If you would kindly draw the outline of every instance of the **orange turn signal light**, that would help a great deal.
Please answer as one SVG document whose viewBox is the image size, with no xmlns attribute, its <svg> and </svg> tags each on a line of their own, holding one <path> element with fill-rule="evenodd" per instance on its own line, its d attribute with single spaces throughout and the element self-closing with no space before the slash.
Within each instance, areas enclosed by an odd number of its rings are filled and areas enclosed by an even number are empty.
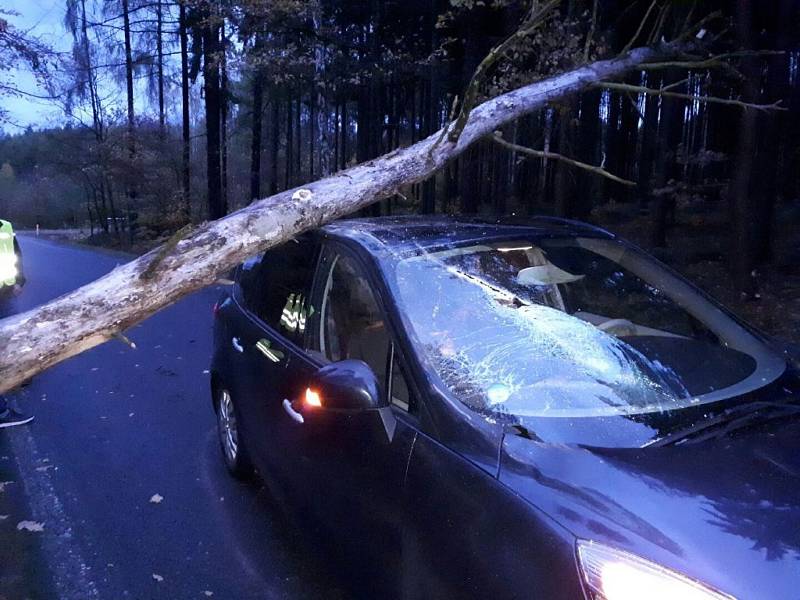
<svg viewBox="0 0 800 600">
<path fill-rule="evenodd" d="M 307 388 L 305 394 L 305 402 L 308 406 L 315 407 L 322 407 L 321 397 L 318 392 L 315 391 L 310 388 Z"/>
</svg>

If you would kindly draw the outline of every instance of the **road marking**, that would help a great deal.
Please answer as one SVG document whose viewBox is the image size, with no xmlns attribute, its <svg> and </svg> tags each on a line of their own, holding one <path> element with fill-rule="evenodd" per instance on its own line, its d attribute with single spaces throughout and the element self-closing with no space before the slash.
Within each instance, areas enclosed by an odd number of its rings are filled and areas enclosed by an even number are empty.
<svg viewBox="0 0 800 600">
<path fill-rule="evenodd" d="M 78 542 L 75 537 L 62 504 L 50 479 L 50 470 L 40 471 L 36 469 L 38 451 L 30 429 L 24 427 L 8 431 L 10 442 L 34 520 L 47 524 L 47 530 L 41 539 L 47 556 L 52 559 L 49 565 L 53 581 L 59 598 L 66 600 L 96 599 L 100 597 L 96 586 L 90 575 L 90 569 L 81 555 Z"/>
</svg>

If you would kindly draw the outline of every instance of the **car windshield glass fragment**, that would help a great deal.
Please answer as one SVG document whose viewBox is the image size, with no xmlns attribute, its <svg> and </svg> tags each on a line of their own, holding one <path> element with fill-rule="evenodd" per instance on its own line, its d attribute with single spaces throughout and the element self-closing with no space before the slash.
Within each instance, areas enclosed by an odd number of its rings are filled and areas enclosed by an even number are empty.
<svg viewBox="0 0 800 600">
<path fill-rule="evenodd" d="M 742 394 L 772 382 L 785 370 L 785 363 L 718 307 L 639 251 L 615 240 L 565 237 L 478 244 L 419 254 L 399 260 L 394 266 L 394 280 L 400 305 L 425 362 L 451 393 L 473 408 L 484 412 L 536 417 L 625 415 L 656 412 L 709 402 Z"/>
</svg>

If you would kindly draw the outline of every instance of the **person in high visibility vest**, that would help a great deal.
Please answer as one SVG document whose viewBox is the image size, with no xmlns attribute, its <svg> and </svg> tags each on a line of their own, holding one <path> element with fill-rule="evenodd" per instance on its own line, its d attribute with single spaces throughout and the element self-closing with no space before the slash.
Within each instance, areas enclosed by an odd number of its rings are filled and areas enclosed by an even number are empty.
<svg viewBox="0 0 800 600">
<path fill-rule="evenodd" d="M 14 293 L 18 293 L 25 281 L 22 268 L 22 256 L 20 247 L 11 225 L 8 221 L 0 220 L 0 294 L 10 291 Z M 32 416 L 23 414 L 10 407 L 6 399 L 0 394 L 0 428 L 4 428 L 27 423 L 33 420 Z"/>
<path fill-rule="evenodd" d="M 21 249 L 13 228 L 10 222 L 0 219 L 0 292 L 4 292 L 11 291 L 18 294 L 25 282 L 23 270 Z"/>
</svg>

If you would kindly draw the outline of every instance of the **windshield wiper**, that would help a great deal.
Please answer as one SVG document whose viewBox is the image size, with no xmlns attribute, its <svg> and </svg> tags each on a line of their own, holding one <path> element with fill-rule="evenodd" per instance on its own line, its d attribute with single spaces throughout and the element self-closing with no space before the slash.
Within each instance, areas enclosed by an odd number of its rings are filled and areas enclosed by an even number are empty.
<svg viewBox="0 0 800 600">
<path fill-rule="evenodd" d="M 790 400 L 785 402 L 767 401 L 759 401 L 751 402 L 741 406 L 728 409 L 716 416 L 701 421 L 692 426 L 677 430 L 647 443 L 642 447 L 659 447 L 689 443 L 697 443 L 710 439 L 722 437 L 734 431 L 755 423 L 762 423 L 772 420 L 792 415 L 800 414 L 800 404 Z"/>
</svg>

